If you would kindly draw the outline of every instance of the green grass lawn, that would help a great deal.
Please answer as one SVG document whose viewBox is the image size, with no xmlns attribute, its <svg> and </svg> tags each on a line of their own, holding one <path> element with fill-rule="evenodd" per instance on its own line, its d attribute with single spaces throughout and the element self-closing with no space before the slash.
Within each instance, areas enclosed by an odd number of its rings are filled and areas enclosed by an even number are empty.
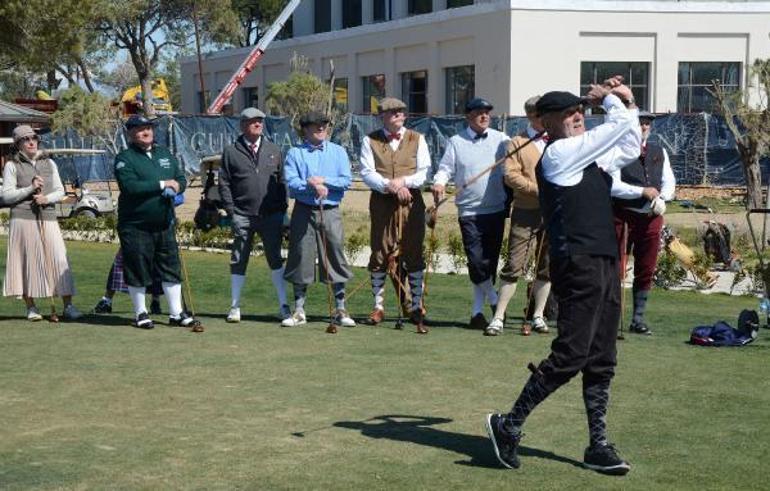
<svg viewBox="0 0 770 491">
<path fill-rule="evenodd" d="M 160 324 L 153 332 L 131 328 L 128 297 L 116 296 L 115 313 L 72 324 L 27 323 L 21 302 L 6 298 L 0 305 L 0 489 L 606 489 L 767 489 L 766 457 L 770 454 L 770 377 L 768 373 L 768 330 L 753 345 L 739 349 L 707 349 L 686 345 L 690 327 L 723 319 L 733 322 L 741 308 L 755 308 L 755 299 L 655 291 L 651 297 L 648 318 L 656 333 L 651 337 L 631 337 L 619 345 L 619 365 L 612 393 L 609 423 L 611 438 L 634 467 L 626 478 L 607 477 L 579 468 L 587 433 L 579 380 L 575 380 L 547 399 L 526 422 L 520 471 L 504 470 L 497 464 L 483 427 L 484 413 L 507 410 L 528 376 L 527 363 L 546 356 L 552 335 L 537 335 L 527 338 L 514 334 L 515 318 L 502 338 L 489 338 L 463 328 L 470 302 L 467 277 L 432 276 L 428 304 L 431 318 L 438 322 L 427 337 L 392 329 L 392 324 L 343 330 L 336 336 L 325 334 L 325 289 L 312 286 L 307 310 L 315 319 L 303 328 L 283 329 L 272 318 L 275 312 L 272 289 L 262 257 L 253 261 L 243 303 L 244 322 L 233 327 L 222 320 L 229 298 L 228 256 L 185 252 L 197 309 L 207 329 L 200 335 Z M 79 293 L 75 304 L 87 311 L 100 296 L 116 246 L 68 242 Z M 351 301 L 350 310 L 361 317 L 369 311 L 369 295 L 365 289 Z M 511 311 L 521 312 L 520 294 Z M 356 284 L 365 272 L 356 269 Z M 0 257 L 5 258 L 5 238 Z"/>
</svg>

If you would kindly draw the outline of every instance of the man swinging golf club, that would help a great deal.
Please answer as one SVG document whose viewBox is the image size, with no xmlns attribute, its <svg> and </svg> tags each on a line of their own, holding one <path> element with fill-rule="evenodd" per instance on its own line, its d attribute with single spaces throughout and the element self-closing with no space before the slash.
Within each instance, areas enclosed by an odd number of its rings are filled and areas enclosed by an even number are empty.
<svg viewBox="0 0 770 491">
<path fill-rule="evenodd" d="M 422 248 L 425 234 L 425 207 L 420 188 L 425 181 L 430 163 L 430 156 L 425 138 L 419 133 L 404 127 L 407 106 L 403 101 L 395 98 L 385 98 L 378 104 L 384 127 L 364 137 L 361 148 L 361 177 L 372 190 L 369 206 L 371 222 L 371 254 L 368 266 L 370 273 L 374 306 L 367 320 L 369 324 L 376 325 L 384 319 L 384 291 L 390 256 L 398 251 L 397 281 L 401 282 L 401 267 L 407 272 L 411 306 L 402 306 L 409 308 L 409 318 L 417 327 L 418 333 L 427 333 L 424 323 L 422 298 L 425 264 Z"/>
<path fill-rule="evenodd" d="M 616 341 L 620 308 L 620 294 L 618 278 L 618 250 L 614 230 L 611 196 L 612 179 L 603 169 L 626 166 L 638 158 L 641 139 L 636 109 L 630 89 L 622 83 L 621 76 L 606 80 L 604 85 L 592 85 L 586 99 L 593 104 L 601 103 L 607 113 L 605 123 L 589 131 L 585 129 L 582 104 L 585 100 L 567 92 L 549 92 L 538 101 L 536 108 L 551 139 L 543 154 L 537 173 L 539 196 L 549 243 L 551 277 L 559 304 L 556 339 L 552 342 L 550 355 L 537 366 L 530 364 L 531 375 L 509 413 L 487 415 L 486 426 L 497 457 L 506 468 L 518 468 L 520 464 L 517 454 L 525 419 L 537 405 L 578 373 L 582 371 L 583 397 L 587 414 L 590 443 L 584 454 L 584 466 L 600 472 L 621 475 L 630 471 L 630 465 L 620 457 L 607 437 L 606 420 L 610 389 L 616 363 Z"/>
<path fill-rule="evenodd" d="M 128 131 L 130 146 L 115 157 L 115 174 L 120 190 L 118 213 L 118 232 L 123 253 L 125 279 L 135 314 L 135 328 L 152 329 L 154 325 L 147 312 L 145 301 L 146 288 L 152 285 L 155 276 L 161 280 L 163 290 L 168 302 L 169 325 L 197 329 L 201 324 L 185 311 L 182 304 L 181 273 L 179 251 L 175 235 L 173 202 L 176 194 L 184 192 L 186 185 L 183 169 L 168 149 L 154 143 L 154 122 L 140 115 L 134 115 L 129 118 L 125 125 Z"/>
<path fill-rule="evenodd" d="M 284 166 L 284 178 L 291 196 L 295 201 L 290 223 L 289 249 L 284 278 L 293 284 L 295 307 L 292 316 L 280 322 L 283 327 L 301 326 L 307 322 L 304 308 L 307 286 L 315 281 L 315 263 L 319 258 L 320 280 L 326 283 L 331 283 L 336 311 L 332 315 L 330 326 L 354 327 L 355 323 L 345 309 L 345 284 L 353 275 L 344 255 L 344 237 L 339 206 L 352 180 L 350 165 L 346 151 L 340 146 L 326 140 L 330 118 L 319 112 L 311 111 L 300 118 L 303 142 L 288 151 Z"/>
</svg>

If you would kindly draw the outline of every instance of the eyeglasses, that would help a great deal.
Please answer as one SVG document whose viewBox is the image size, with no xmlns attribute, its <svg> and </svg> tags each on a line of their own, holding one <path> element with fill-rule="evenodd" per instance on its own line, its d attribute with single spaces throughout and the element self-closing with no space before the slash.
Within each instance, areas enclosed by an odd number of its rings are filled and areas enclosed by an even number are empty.
<svg viewBox="0 0 770 491">
<path fill-rule="evenodd" d="M 36 135 L 32 135 L 34 136 L 27 136 L 20 139 L 19 138 L 19 142 L 24 143 L 25 143 L 32 141 L 36 141 L 35 142 L 39 141 L 39 137 Z"/>
</svg>

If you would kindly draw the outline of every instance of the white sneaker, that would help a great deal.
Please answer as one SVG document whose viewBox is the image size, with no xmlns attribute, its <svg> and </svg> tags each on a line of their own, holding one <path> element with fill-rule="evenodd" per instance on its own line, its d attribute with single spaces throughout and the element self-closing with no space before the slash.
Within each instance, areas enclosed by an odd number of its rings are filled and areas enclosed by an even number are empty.
<svg viewBox="0 0 770 491">
<path fill-rule="evenodd" d="M 338 309 L 334 316 L 334 323 L 343 327 L 355 327 L 356 325 L 355 321 L 351 318 L 345 309 Z"/>
<path fill-rule="evenodd" d="M 43 316 L 39 313 L 39 310 L 34 305 L 33 307 L 29 307 L 27 310 L 27 319 L 30 321 L 35 322 L 43 320 Z"/>
<path fill-rule="evenodd" d="M 237 323 L 241 321 L 241 316 L 240 309 L 236 307 L 231 307 L 228 313 L 226 320 L 226 322 L 231 323 Z"/>
<path fill-rule="evenodd" d="M 295 311 L 292 316 L 282 321 L 281 324 L 282 327 L 296 327 L 307 323 L 306 317 L 304 311 Z"/>
<path fill-rule="evenodd" d="M 485 327 L 484 335 L 489 336 L 497 336 L 503 334 L 504 324 L 503 319 L 501 319 L 496 317 L 492 319 L 492 320 L 486 328 Z"/>
<path fill-rule="evenodd" d="M 72 321 L 77 320 L 83 317 L 83 314 L 72 304 L 68 304 L 64 309 L 63 315 L 64 319 Z"/>
<path fill-rule="evenodd" d="M 548 333 L 549 329 L 547 324 L 543 318 L 544 317 L 534 317 L 532 321 L 532 329 L 539 333 Z"/>
<path fill-rule="evenodd" d="M 287 319 L 291 317 L 293 315 L 289 306 L 285 304 L 284 304 L 280 306 L 279 313 L 279 317 L 282 321 Z"/>
</svg>

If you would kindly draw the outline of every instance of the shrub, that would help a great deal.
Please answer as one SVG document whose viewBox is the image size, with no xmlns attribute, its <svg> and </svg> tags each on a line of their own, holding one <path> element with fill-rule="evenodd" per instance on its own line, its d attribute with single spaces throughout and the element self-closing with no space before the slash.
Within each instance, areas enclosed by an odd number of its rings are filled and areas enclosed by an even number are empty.
<svg viewBox="0 0 770 491">
<path fill-rule="evenodd" d="M 451 231 L 447 238 L 447 242 L 446 249 L 450 256 L 455 273 L 459 273 L 459 270 L 467 265 L 467 259 L 461 237 L 457 232 Z"/>
</svg>

